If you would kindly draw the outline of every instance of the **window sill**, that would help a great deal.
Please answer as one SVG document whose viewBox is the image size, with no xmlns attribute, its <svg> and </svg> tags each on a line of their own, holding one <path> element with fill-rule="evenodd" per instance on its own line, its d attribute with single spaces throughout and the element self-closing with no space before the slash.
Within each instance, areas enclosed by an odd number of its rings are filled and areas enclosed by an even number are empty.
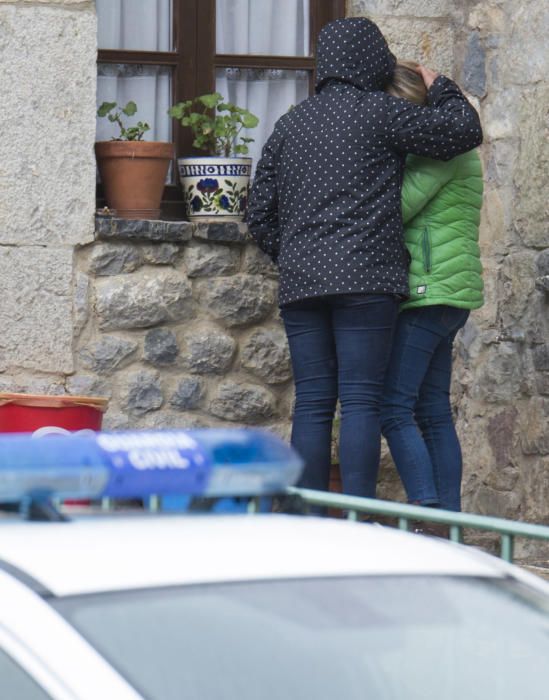
<svg viewBox="0 0 549 700">
<path fill-rule="evenodd" d="M 136 241 L 184 243 L 194 238 L 210 242 L 229 243 L 246 243 L 251 240 L 246 223 L 207 221 L 209 222 L 192 223 L 187 221 L 167 220 L 145 220 L 123 219 L 108 215 L 97 214 L 95 227 L 96 239 L 112 241 Z"/>
</svg>

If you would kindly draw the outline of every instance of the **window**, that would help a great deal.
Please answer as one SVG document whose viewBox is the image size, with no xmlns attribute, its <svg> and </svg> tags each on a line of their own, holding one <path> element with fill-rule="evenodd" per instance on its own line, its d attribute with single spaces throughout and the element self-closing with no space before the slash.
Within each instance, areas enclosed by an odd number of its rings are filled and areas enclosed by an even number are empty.
<svg viewBox="0 0 549 700">
<path fill-rule="evenodd" d="M 4 651 L 0 650 L 0 671 L 2 698 L 8 699 L 27 700 L 51 700 L 49 695 L 46 694 L 25 671 L 18 666 Z"/>
<path fill-rule="evenodd" d="M 487 698 L 510 700 L 547 697 L 548 613 L 546 596 L 512 579 L 433 576 L 360 576 L 231 582 L 53 598 L 52 604 L 111 664 L 150 700 L 180 700 L 184 698 L 257 700 L 274 700 L 299 698 L 361 700 L 415 700 Z"/>
<path fill-rule="evenodd" d="M 344 15 L 345 0 L 193 0 L 96 0 L 98 19 L 98 105 L 107 100 L 124 105 L 130 99 L 137 103 L 139 119 L 149 123 L 152 130 L 145 135 L 148 140 L 174 140 L 177 156 L 193 154 L 191 135 L 167 117 L 168 107 L 173 103 L 217 90 L 230 100 L 249 109 L 260 117 L 260 125 L 253 133 L 252 156 L 256 159 L 277 118 L 295 104 L 312 93 L 314 84 L 314 55 L 317 34 L 325 23 Z M 183 207 L 178 184 L 172 179 L 164 193 L 163 214 L 171 218 L 183 216 Z M 97 140 L 109 139 L 116 133 L 113 124 L 102 118 L 97 125 Z"/>
</svg>

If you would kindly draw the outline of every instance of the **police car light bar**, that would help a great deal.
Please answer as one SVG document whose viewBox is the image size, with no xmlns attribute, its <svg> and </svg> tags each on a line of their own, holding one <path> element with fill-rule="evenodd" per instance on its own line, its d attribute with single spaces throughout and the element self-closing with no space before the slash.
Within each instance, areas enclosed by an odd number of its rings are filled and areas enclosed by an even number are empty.
<svg viewBox="0 0 549 700">
<path fill-rule="evenodd" d="M 121 499 L 173 494 L 209 497 L 226 496 L 257 496 L 278 493 L 296 482 L 302 470 L 302 461 L 290 447 L 275 435 L 259 430 L 231 429 L 202 429 L 185 431 L 181 430 L 55 435 L 39 438 L 24 434 L 0 436 L 0 502 L 20 501 L 25 498 L 42 499 L 54 498 L 65 499 L 83 498 L 96 499 L 106 497 Z"/>
</svg>

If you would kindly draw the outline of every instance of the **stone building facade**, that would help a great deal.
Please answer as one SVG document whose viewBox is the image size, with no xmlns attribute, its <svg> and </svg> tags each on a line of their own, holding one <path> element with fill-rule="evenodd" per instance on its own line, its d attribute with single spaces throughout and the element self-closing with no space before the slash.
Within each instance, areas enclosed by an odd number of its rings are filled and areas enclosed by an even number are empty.
<svg viewBox="0 0 549 700">
<path fill-rule="evenodd" d="M 473 313 L 457 344 L 456 371 L 453 390 L 458 429 L 464 454 L 464 508 L 471 511 L 544 522 L 549 521 L 549 237 L 547 197 L 549 148 L 549 90 L 546 79 L 549 63 L 545 37 L 549 26 L 549 5 L 531 0 L 350 0 L 348 14 L 369 16 L 378 22 L 396 54 L 446 71 L 460 83 L 481 114 L 485 137 L 481 152 L 485 173 L 485 193 L 481 229 L 481 245 L 485 275 L 486 306 Z M 383 481 L 390 495 L 395 487 L 393 470 L 386 468 Z"/>
<path fill-rule="evenodd" d="M 95 136 L 96 22 L 94 0 L 0 0 L 0 62 L 4 86 L 0 164 L 0 390 L 105 395 L 111 400 L 104 424 L 109 427 L 239 424 L 270 426 L 287 436 L 292 402 L 289 359 L 276 307 L 276 272 L 247 238 L 244 227 L 176 223 L 126 222 L 94 217 L 95 170 L 93 146 Z M 418 60 L 457 78 L 480 111 L 486 135 L 482 148 L 486 185 L 481 237 L 486 288 L 486 305 L 474 313 L 458 342 L 454 397 L 465 462 L 464 503 L 466 510 L 545 522 L 549 519 L 549 228 L 547 224 L 548 104 L 546 35 L 549 30 L 549 6 L 536 0 L 347 0 L 347 14 L 368 16 L 376 20 L 397 56 Z M 385 455 L 379 492 L 383 497 L 402 497 L 396 474 Z"/>
<path fill-rule="evenodd" d="M 66 380 L 68 392 L 108 396 L 112 403 L 104 423 L 111 428 L 201 426 L 224 424 L 261 425 L 286 434 L 292 401 L 291 371 L 288 347 L 278 314 L 276 272 L 270 260 L 251 241 L 244 224 L 192 224 L 184 222 L 140 222 L 97 217 L 96 242 L 77 252 L 77 266 L 86 289 L 75 349 L 76 372 Z"/>
</svg>

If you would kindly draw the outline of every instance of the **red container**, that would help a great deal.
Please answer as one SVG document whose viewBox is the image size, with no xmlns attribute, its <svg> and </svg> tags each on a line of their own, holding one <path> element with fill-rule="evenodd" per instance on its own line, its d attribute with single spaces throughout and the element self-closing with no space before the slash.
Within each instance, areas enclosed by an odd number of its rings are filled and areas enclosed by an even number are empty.
<svg viewBox="0 0 549 700">
<path fill-rule="evenodd" d="M 96 431 L 101 429 L 103 414 L 107 407 L 107 399 L 95 397 L 35 395 L 9 393 L 0 393 L 0 433 L 36 433 L 36 438 L 51 434 L 68 431 L 73 432 L 84 430 L 92 430 Z M 75 505 L 88 505 L 90 501 L 72 500 L 65 503 Z"/>
<path fill-rule="evenodd" d="M 9 393 L 0 393 L 0 433 L 31 433 L 44 428 L 59 428 L 72 432 L 86 429 L 97 430 L 101 429 L 103 414 L 107 407 L 107 399 L 95 397 L 33 395 Z"/>
</svg>

